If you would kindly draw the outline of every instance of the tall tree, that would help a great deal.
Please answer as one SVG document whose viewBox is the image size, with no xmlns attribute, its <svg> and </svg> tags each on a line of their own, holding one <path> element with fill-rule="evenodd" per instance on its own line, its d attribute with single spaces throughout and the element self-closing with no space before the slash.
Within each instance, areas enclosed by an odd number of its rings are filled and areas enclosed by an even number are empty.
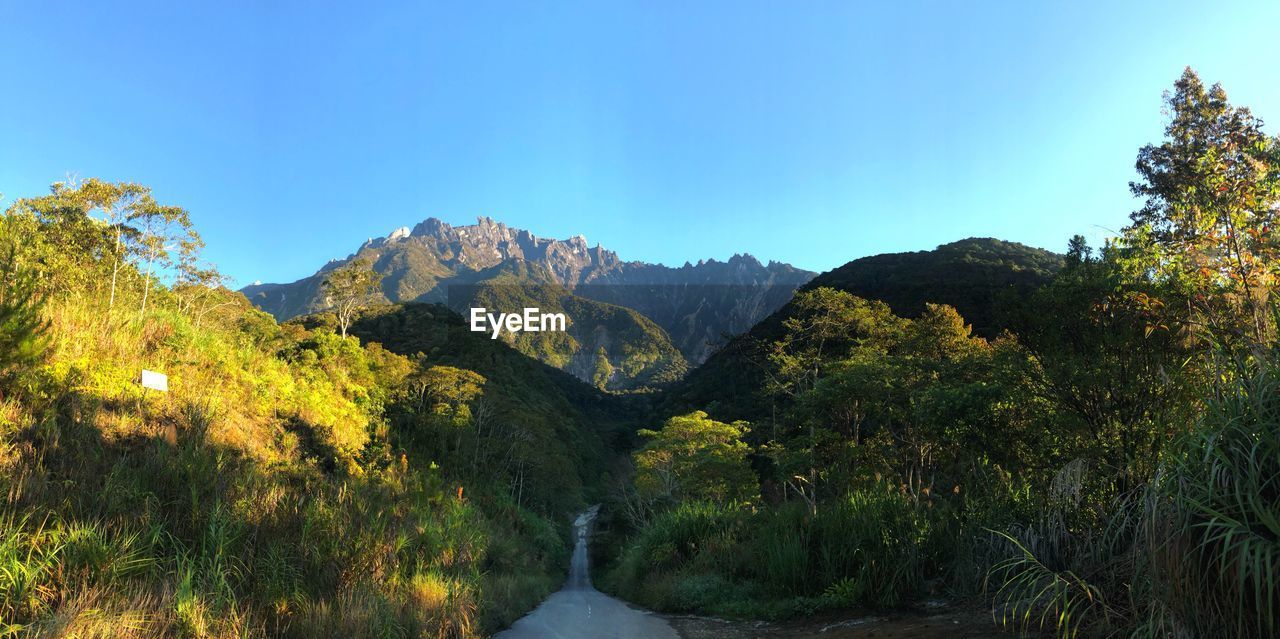
<svg viewBox="0 0 1280 639">
<path fill-rule="evenodd" d="M 194 232 L 179 240 L 177 247 L 177 277 L 172 289 L 178 298 L 179 312 L 188 313 L 195 319 L 196 326 L 200 327 L 207 315 L 219 309 L 247 304 L 243 296 L 226 289 L 227 277 L 217 270 L 216 266 L 200 260 L 200 251 L 204 246 L 203 240 Z"/>
<path fill-rule="evenodd" d="M 138 252 L 142 260 L 146 263 L 143 295 L 140 306 L 140 315 L 145 313 L 151 286 L 151 280 L 156 268 L 164 268 L 174 266 L 173 251 L 179 248 L 181 260 L 192 258 L 187 254 L 196 253 L 203 244 L 198 235 L 192 227 L 188 213 L 185 209 L 175 206 L 161 206 L 150 202 L 146 207 L 138 211 L 134 218 L 138 224 Z"/>
<path fill-rule="evenodd" d="M 1174 434 L 1168 431 L 1170 424 L 1187 423 L 1196 408 L 1194 393 L 1197 375 L 1188 338 L 1177 321 L 1181 315 L 1161 301 L 1170 296 L 1167 285 L 1148 276 L 1134 278 L 1124 267 L 1126 249 L 1107 246 L 1098 257 L 1083 257 L 1092 254 L 1086 245 L 1073 245 L 1079 259 L 1070 259 L 1053 282 L 1035 293 L 1011 312 L 1014 330 L 1036 364 L 1031 386 L 1044 399 L 1058 408 L 1064 421 L 1059 433 L 1075 435 L 1076 443 L 1063 447 L 1072 454 L 1102 461 L 1132 485 L 1150 478 L 1163 443 Z"/>
<path fill-rule="evenodd" d="M 409 386 L 417 399 L 417 413 L 422 425 L 431 430 L 438 447 L 435 452 L 442 457 L 461 450 L 464 431 L 474 422 L 473 404 L 483 396 L 486 379 L 481 375 L 469 370 L 437 365 L 426 367 L 409 377 Z M 486 413 L 482 416 L 488 420 L 492 416 Z"/>
<path fill-rule="evenodd" d="M 771 365 L 769 390 L 776 394 L 796 396 L 810 389 L 822 375 L 826 366 L 845 357 L 857 346 L 882 346 L 900 339 L 907 322 L 895 316 L 884 302 L 866 300 L 841 290 L 825 286 L 796 294 L 791 304 L 794 313 L 782 322 L 785 332 L 782 338 L 770 346 L 768 358 Z"/>
<path fill-rule="evenodd" d="M 145 271 L 142 307 L 144 311 L 150 288 L 150 279 L 156 270 L 170 265 L 170 252 L 182 242 L 199 239 L 191 228 L 188 213 L 180 207 L 161 205 L 153 197 L 149 188 L 135 183 L 113 183 L 94 178 L 81 181 L 70 180 L 53 184 L 49 196 L 19 200 L 8 212 L 13 215 L 25 215 L 41 225 L 52 247 L 39 258 L 41 277 L 61 280 L 75 277 L 62 271 L 99 273 L 89 263 L 99 261 L 109 266 L 108 308 L 113 308 L 119 295 L 121 274 L 130 262 L 146 262 Z"/>
<path fill-rule="evenodd" d="M 73 181 L 53 184 L 53 196 L 63 196 L 78 202 L 88 216 L 95 216 L 108 228 L 112 241 L 110 256 L 112 264 L 108 308 L 113 308 L 117 294 L 119 274 L 128 259 L 130 243 L 136 241 L 139 233 L 133 223 L 149 209 L 154 203 L 147 188 L 135 183 L 110 183 L 94 178 L 78 183 Z"/>
<path fill-rule="evenodd" d="M 687 415 L 671 417 L 660 431 L 642 430 L 638 433 L 650 440 L 634 456 L 637 471 L 635 481 L 638 491 L 648 499 L 735 501 L 754 498 L 758 493 L 757 480 L 747 461 L 748 447 L 743 438 L 748 431 L 746 422 L 723 423 L 710 419 L 705 412 L 697 411 Z"/>
<path fill-rule="evenodd" d="M 367 260 L 359 259 L 330 272 L 322 284 L 327 302 L 336 314 L 342 338 L 346 338 L 348 330 L 357 312 L 369 304 L 377 293 L 382 276 L 372 269 L 372 264 Z"/>
<path fill-rule="evenodd" d="M 1263 343 L 1275 332 L 1267 307 L 1280 275 L 1280 229 L 1280 143 L 1263 133 L 1263 122 L 1246 108 L 1231 106 L 1221 85 L 1206 87 L 1189 67 L 1164 98 L 1170 119 L 1162 144 L 1147 146 L 1140 150 L 1136 167 L 1141 179 L 1130 184 L 1134 194 L 1146 199 L 1144 206 L 1133 214 L 1129 235 L 1137 245 L 1151 248 L 1154 267 L 1185 289 L 1191 319 L 1221 337 L 1244 337 Z"/>
</svg>

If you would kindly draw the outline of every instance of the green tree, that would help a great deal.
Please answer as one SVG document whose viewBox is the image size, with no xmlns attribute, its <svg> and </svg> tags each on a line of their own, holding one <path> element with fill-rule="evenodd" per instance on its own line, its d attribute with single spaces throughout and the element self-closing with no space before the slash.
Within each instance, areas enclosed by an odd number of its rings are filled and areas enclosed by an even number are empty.
<svg viewBox="0 0 1280 639">
<path fill-rule="evenodd" d="M 104 264 L 114 264 L 114 231 L 101 221 L 90 217 L 88 206 L 78 190 L 71 189 L 62 184 L 54 184 L 49 195 L 18 200 L 6 210 L 11 232 L 24 238 L 23 256 L 37 276 L 40 289 L 49 294 L 65 297 L 97 289 L 102 281 L 110 281 L 111 272 L 104 269 Z"/>
<path fill-rule="evenodd" d="M 161 205 L 154 199 L 149 188 L 135 183 L 113 183 L 91 178 L 82 182 L 55 183 L 52 188 L 54 197 L 64 199 L 72 203 L 90 217 L 95 217 L 105 225 L 112 243 L 109 253 L 111 265 L 111 279 L 108 308 L 114 307 L 121 269 L 136 257 L 147 263 L 142 306 L 144 311 L 152 269 L 157 263 L 167 260 L 171 242 L 176 242 L 178 237 L 192 234 L 189 218 L 185 210 L 179 207 Z"/>
<path fill-rule="evenodd" d="M 408 379 L 408 385 L 417 406 L 416 410 L 419 422 L 429 431 L 434 432 L 437 448 L 433 453 L 441 459 L 452 451 L 461 451 L 463 434 L 473 422 L 477 402 L 483 394 L 486 380 L 482 375 L 469 370 L 446 366 L 435 365 L 423 368 Z"/>
<path fill-rule="evenodd" d="M 1053 282 L 1030 297 L 1016 314 L 1015 331 L 1035 363 L 1026 382 L 1064 418 L 1058 429 L 1075 437 L 1074 442 L 1065 442 L 1065 453 L 1102 462 L 1126 482 L 1145 480 L 1153 470 L 1162 443 L 1173 435 L 1163 425 L 1185 422 L 1194 410 L 1197 375 L 1190 344 L 1177 321 L 1177 313 L 1162 301 L 1169 296 L 1169 283 L 1128 274 L 1120 248 L 1107 247 L 1099 257 L 1070 261 Z"/>
<path fill-rule="evenodd" d="M 592 381 L 593 385 L 602 390 L 606 388 L 613 373 L 613 368 L 609 361 L 607 352 L 602 345 L 597 350 L 594 370 L 592 376 Z"/>
<path fill-rule="evenodd" d="M 932 483 L 939 456 L 952 453 L 946 449 L 951 422 L 927 419 L 921 409 L 921 400 L 938 387 L 977 376 L 975 364 L 991 350 L 986 341 L 972 336 L 970 327 L 952 306 L 927 304 L 923 315 L 915 320 L 879 316 L 880 325 L 863 323 L 862 334 L 883 336 L 879 339 L 865 339 L 842 358 L 830 362 L 810 389 L 800 394 L 789 416 L 792 424 L 780 446 L 769 447 L 785 486 L 816 510 L 818 498 L 843 495 L 852 482 L 865 481 L 876 473 L 899 472 L 903 484 L 914 490 Z"/>
<path fill-rule="evenodd" d="M 748 445 L 742 440 L 750 428 L 745 422 L 723 423 L 710 419 L 705 412 L 696 411 L 690 414 L 669 418 L 660 431 L 642 430 L 639 434 L 649 440 L 634 456 L 636 468 L 635 485 L 642 497 L 653 500 L 689 501 L 693 500 L 738 501 L 754 498 L 758 493 L 758 482 L 747 461 Z"/>
<path fill-rule="evenodd" d="M 777 394 L 796 396 L 810 389 L 823 374 L 826 366 L 846 357 L 855 346 L 884 347 L 901 338 L 906 321 L 894 315 L 884 302 L 866 300 L 837 289 L 820 287 L 797 294 L 791 304 L 793 312 L 783 323 L 785 332 L 782 338 L 773 344 L 768 355 L 772 369 L 770 390 Z"/>
<path fill-rule="evenodd" d="M 132 263 L 142 263 L 143 288 L 140 309 L 144 312 L 150 292 L 152 276 L 159 270 L 172 266 L 171 251 L 185 245 L 189 250 L 201 246 L 184 208 L 158 204 L 149 188 L 133 183 L 111 183 L 95 178 L 85 180 L 54 183 L 48 196 L 19 200 L 7 212 L 12 217 L 24 218 L 39 228 L 38 238 L 29 251 L 38 275 L 47 290 L 79 291 L 94 288 L 98 280 L 104 277 L 108 280 L 107 306 L 114 309 L 121 287 L 121 278 L 132 273 L 125 268 Z"/>
<path fill-rule="evenodd" d="M 156 270 L 182 265 L 195 259 L 203 243 L 192 227 L 189 215 L 185 209 L 175 206 L 161 206 L 153 203 L 135 218 L 138 224 L 137 243 L 137 253 L 146 266 L 143 275 L 143 294 L 140 306 L 140 315 L 145 313 L 151 287 L 152 277 Z M 173 253 L 179 249 L 179 259 L 175 262 Z"/>
<path fill-rule="evenodd" d="M 41 313 L 43 297 L 37 286 L 36 277 L 19 256 L 16 238 L 13 233 L 14 222 L 7 217 L 0 221 L 0 382 L 5 382 L 14 375 L 35 364 L 41 359 L 47 345 L 45 333 L 48 325 Z M 5 394 L 0 387 L 0 399 Z"/>
<path fill-rule="evenodd" d="M 971 327 L 953 306 L 927 303 L 921 316 L 911 321 L 906 332 L 905 347 L 917 356 L 938 362 L 955 360 L 970 354 L 986 345 L 984 340 L 974 338 Z"/>
<path fill-rule="evenodd" d="M 1245 108 L 1232 106 L 1220 84 L 1207 88 L 1189 67 L 1164 98 L 1170 118 L 1162 144 L 1144 146 L 1135 165 L 1141 179 L 1131 184 L 1132 193 L 1146 199 L 1144 206 L 1133 214 L 1128 236 L 1135 245 L 1149 249 L 1152 267 L 1182 287 L 1191 315 L 1188 319 L 1222 338 L 1248 337 L 1255 343 L 1265 343 L 1275 332 L 1267 304 L 1276 290 L 1280 261 L 1280 143 L 1264 134 L 1262 121 Z"/>
<path fill-rule="evenodd" d="M 127 262 L 129 245 L 137 239 L 139 231 L 131 224 L 140 217 L 145 215 L 152 202 L 147 188 L 135 183 L 108 183 L 94 177 L 79 184 L 72 182 L 54 184 L 52 188 L 54 197 L 64 197 L 78 204 L 87 216 L 95 216 L 107 227 L 112 243 L 109 255 L 111 262 L 111 275 L 108 308 L 114 307 L 120 270 Z"/>
<path fill-rule="evenodd" d="M 364 259 L 357 259 L 330 272 L 326 277 L 322 285 L 328 303 L 335 313 L 342 337 L 346 338 L 348 330 L 356 314 L 373 300 L 378 292 L 382 276 L 373 270 L 371 262 Z"/>
</svg>

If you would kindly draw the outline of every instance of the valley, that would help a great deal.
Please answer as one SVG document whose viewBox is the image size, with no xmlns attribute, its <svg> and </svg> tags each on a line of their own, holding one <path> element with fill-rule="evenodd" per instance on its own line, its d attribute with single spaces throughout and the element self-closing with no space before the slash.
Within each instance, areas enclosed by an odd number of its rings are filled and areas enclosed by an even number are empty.
<svg viewBox="0 0 1280 639">
<path fill-rule="evenodd" d="M 145 184 L 75 176 L 5 204 L 0 234 L 0 637 L 240 639 L 244 638 L 813 637 L 1277 637 L 1280 628 L 1280 218 L 1280 139 L 1188 67 L 1163 97 L 1170 120 L 1163 137 L 1138 149 L 1130 224 L 1096 246 L 1075 234 L 1054 251 L 996 238 L 966 238 L 908 252 L 850 255 L 822 274 L 743 254 L 674 267 L 624 259 L 582 237 L 551 240 L 488 218 L 460 227 L 432 218 L 372 240 L 297 282 L 233 288 L 210 262 L 192 213 Z"/>
</svg>

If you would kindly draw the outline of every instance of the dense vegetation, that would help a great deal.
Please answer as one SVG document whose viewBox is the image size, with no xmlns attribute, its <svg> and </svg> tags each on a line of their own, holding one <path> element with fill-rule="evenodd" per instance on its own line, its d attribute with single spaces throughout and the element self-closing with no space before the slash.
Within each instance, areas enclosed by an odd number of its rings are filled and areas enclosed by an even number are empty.
<svg viewBox="0 0 1280 639">
<path fill-rule="evenodd" d="M 461 329 L 461 319 L 441 309 L 358 316 L 350 336 L 343 337 L 334 314 L 283 325 L 222 286 L 218 272 L 198 259 L 201 242 L 181 208 L 161 205 L 140 185 L 88 181 L 56 184 L 48 196 L 17 200 L 0 219 L 0 571 L 0 636 L 290 636 L 469 637 L 507 624 L 557 586 L 567 561 L 567 514 L 584 505 L 583 484 L 598 482 L 609 437 L 626 446 L 607 405 L 579 382 Z M 437 330 L 413 334 L 418 344 L 386 339 L 396 353 L 369 339 L 388 318 L 414 314 Z M 167 373 L 170 392 L 146 391 L 137 383 L 142 368 Z"/>
<path fill-rule="evenodd" d="M 1073 237 L 1064 257 L 994 240 L 969 240 L 924 253 L 867 258 L 823 276 L 667 393 L 609 394 L 539 361 L 561 351 L 535 340 L 513 346 L 469 331 L 462 318 L 441 304 L 369 305 L 389 283 L 358 262 L 327 270 L 311 284 L 329 309 L 282 324 L 221 284 L 184 209 L 158 203 L 144 186 L 95 180 L 54 184 L 50 195 L 15 201 L 0 225 L 0 636 L 282 636 L 473 637 L 505 625 L 557 586 L 567 559 L 568 514 L 604 500 L 600 585 L 656 609 L 760 617 L 836 608 L 895 608 L 932 595 L 991 603 L 996 620 L 1014 630 L 1080 635 L 1271 637 L 1280 634 L 1280 307 L 1280 141 L 1188 70 L 1169 95 L 1167 139 L 1140 150 L 1133 192 L 1146 201 L 1122 235 L 1096 251 Z M 679 374 L 679 353 L 667 342 L 620 354 L 585 338 L 576 348 L 597 354 L 589 377 L 608 388 L 614 368 L 660 386 Z M 611 330 L 652 327 L 624 309 L 596 303 L 572 310 Z M 167 393 L 139 386 L 143 368 L 168 374 Z M 524 295 L 493 285 L 479 295 Z"/>
<path fill-rule="evenodd" d="M 451 306 L 460 309 L 480 307 L 496 311 L 517 312 L 525 308 L 536 308 L 545 313 L 560 313 L 566 316 L 566 331 L 505 333 L 499 336 L 523 354 L 565 371 L 603 390 L 632 390 L 665 386 L 683 376 L 687 369 L 687 363 L 664 330 L 649 319 L 632 309 L 580 297 L 545 277 L 532 276 L 526 271 L 521 273 L 501 272 L 473 286 L 459 286 L 451 288 Z"/>
<path fill-rule="evenodd" d="M 938 253 L 868 258 L 814 279 L 787 307 L 698 370 L 662 404 L 661 427 L 633 457 L 633 480 L 615 485 L 603 585 L 625 597 L 658 609 L 750 616 L 786 615 L 826 608 L 899 606 L 933 594 L 990 601 L 996 620 L 1012 629 L 1069 636 L 1276 636 L 1280 631 L 1280 344 L 1276 340 L 1280 258 L 1280 140 L 1263 134 L 1261 122 L 1187 71 L 1166 99 L 1170 120 L 1165 141 L 1140 150 L 1133 192 L 1146 200 L 1123 235 L 1096 252 L 1077 236 L 1063 258 L 1021 250 L 1004 259 L 1011 245 L 977 240 L 942 247 Z M 958 305 L 981 317 L 985 331 L 977 336 Z M 951 272 L 975 277 L 962 288 L 943 284 Z"/>
<path fill-rule="evenodd" d="M 884 302 L 894 313 L 907 318 L 920 316 L 929 304 L 945 304 L 956 308 L 979 336 L 993 338 L 1010 326 L 1009 305 L 1049 282 L 1062 264 L 1062 256 L 1020 244 L 991 239 L 972 238 L 937 247 L 933 250 L 862 257 L 814 279 L 801 290 L 829 288 L 847 292 L 862 298 Z M 758 391 L 767 386 L 768 370 L 762 363 L 768 359 L 768 345 L 782 337 L 784 321 L 796 312 L 793 301 L 743 334 L 733 338 L 662 398 L 666 414 L 705 408 L 726 419 L 757 419 L 773 410 L 772 396 Z"/>
</svg>

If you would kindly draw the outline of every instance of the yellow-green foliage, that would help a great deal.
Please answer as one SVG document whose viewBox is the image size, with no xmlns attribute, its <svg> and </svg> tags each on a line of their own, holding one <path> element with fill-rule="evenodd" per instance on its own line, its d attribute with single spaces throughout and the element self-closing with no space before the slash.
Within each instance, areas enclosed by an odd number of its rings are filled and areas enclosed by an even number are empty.
<svg viewBox="0 0 1280 639">
<path fill-rule="evenodd" d="M 367 380 L 354 379 L 349 363 L 362 364 L 359 344 L 326 334 L 310 336 L 291 362 L 266 352 L 233 331 L 194 328 L 189 318 L 168 310 L 151 311 L 145 318 L 117 320 L 74 302 L 55 302 L 51 309 L 54 318 L 52 355 L 45 369 L 51 382 L 62 390 L 128 409 L 111 412 L 109 436 L 151 435 L 163 420 L 143 420 L 143 410 L 158 416 L 192 403 L 218 416 L 223 427 L 209 433 L 216 443 L 228 445 L 267 461 L 275 461 L 291 452 L 281 448 L 284 423 L 292 419 L 305 428 L 343 464 L 349 463 L 368 441 L 372 410 L 376 405 Z M 170 391 L 167 395 L 142 390 L 138 380 L 143 367 L 168 374 Z"/>
<path fill-rule="evenodd" d="M 720 502 L 732 502 L 754 499 L 759 493 L 756 475 L 751 471 L 747 458 L 749 447 L 742 439 L 750 429 L 744 421 L 727 424 L 710 419 L 705 412 L 696 411 L 691 414 L 669 418 L 660 431 L 641 430 L 639 434 L 649 440 L 634 456 L 636 470 L 635 485 L 642 498 L 653 500 L 708 500 Z"/>
<path fill-rule="evenodd" d="M 18 246 L 12 265 L 40 283 L 48 349 L 0 383 L 0 636 L 159 637 L 295 636 L 471 637 L 509 621 L 552 589 L 567 554 L 563 534 L 543 518 L 523 510 L 503 492 L 463 491 L 458 480 L 393 448 L 384 411 L 392 403 L 412 412 L 407 379 L 414 368 L 436 369 L 325 328 L 282 325 L 250 307 L 242 295 L 183 277 L 172 287 L 153 279 L 142 311 L 143 276 L 110 241 L 112 227 L 93 220 L 94 203 L 65 188 L 49 198 L 19 202 L 0 219 L 0 238 Z M 138 380 L 143 367 L 169 375 L 169 392 L 143 391 Z M 104 284 L 119 263 L 114 294 Z M 463 397 L 456 414 L 470 415 Z M 477 374 L 453 368 L 469 380 Z"/>
</svg>

